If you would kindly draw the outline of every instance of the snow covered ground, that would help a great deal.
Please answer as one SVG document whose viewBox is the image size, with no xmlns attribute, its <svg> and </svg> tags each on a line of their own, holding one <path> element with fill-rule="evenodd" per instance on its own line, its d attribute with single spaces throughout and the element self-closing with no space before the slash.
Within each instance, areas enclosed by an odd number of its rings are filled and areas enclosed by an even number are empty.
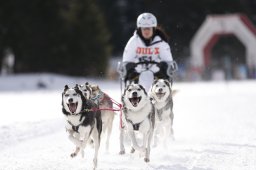
<svg viewBox="0 0 256 170">
<path fill-rule="evenodd" d="M 144 163 L 143 159 L 137 153 L 133 154 L 128 153 L 122 156 L 118 155 L 119 149 L 119 130 L 118 113 L 115 118 L 114 127 L 110 144 L 110 152 L 106 153 L 104 149 L 104 138 L 99 152 L 98 169 L 105 170 L 156 170 L 256 170 L 256 81 L 234 81 L 230 82 L 206 82 L 184 83 L 175 83 L 173 88 L 180 90 L 174 98 L 174 123 L 175 141 L 169 143 L 169 148 L 152 148 L 150 163 Z M 73 85 L 77 83 L 83 83 L 86 81 L 99 84 L 102 89 L 115 99 L 119 101 L 120 95 L 119 83 L 114 81 L 109 81 L 44 74 L 32 74 L 28 75 L 19 75 L 7 77 L 0 77 L 0 101 L 1 105 L 0 118 L 0 170 L 77 170 L 90 169 L 92 165 L 93 149 L 89 147 L 85 150 L 85 159 L 79 155 L 72 160 L 69 156 L 74 148 L 73 144 L 68 140 L 64 127 L 64 118 L 61 111 L 61 93 L 65 84 Z M 130 148 L 126 144 L 126 151 L 129 152 Z"/>
</svg>

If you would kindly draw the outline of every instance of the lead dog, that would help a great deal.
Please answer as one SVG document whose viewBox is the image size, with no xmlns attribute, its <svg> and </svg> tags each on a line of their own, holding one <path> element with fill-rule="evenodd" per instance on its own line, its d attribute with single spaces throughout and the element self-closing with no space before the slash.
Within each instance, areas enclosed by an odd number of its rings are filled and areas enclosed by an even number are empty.
<svg viewBox="0 0 256 170">
<path fill-rule="evenodd" d="M 83 151 L 90 137 L 94 142 L 95 149 L 93 163 L 93 169 L 97 168 L 97 160 L 98 152 L 100 144 L 100 137 L 102 129 L 102 124 L 101 115 L 100 111 L 96 111 L 92 108 L 97 108 L 96 104 L 90 100 L 86 99 L 85 98 L 82 93 L 77 87 L 73 88 L 70 88 L 66 85 L 62 94 L 62 111 L 66 118 L 66 129 L 69 134 L 69 139 L 74 143 L 76 147 L 75 151 L 71 155 L 72 158 L 76 156 L 81 149 L 82 154 L 83 156 Z"/>
<path fill-rule="evenodd" d="M 165 148 L 167 145 L 167 139 L 169 138 L 174 139 L 173 132 L 173 121 L 174 117 L 173 110 L 173 106 L 172 91 L 170 83 L 168 80 L 160 79 L 155 81 L 154 81 L 151 87 L 149 94 L 154 104 L 156 111 L 155 117 L 156 121 L 156 127 L 154 133 L 154 146 L 157 146 L 158 140 L 161 138 Z"/>
<path fill-rule="evenodd" d="M 145 90 L 141 85 L 136 84 L 132 84 L 127 86 L 122 96 L 123 110 L 123 114 L 121 115 L 121 119 L 124 124 L 124 127 L 121 127 L 120 132 L 120 154 L 124 154 L 125 153 L 124 142 L 124 134 L 126 129 L 132 143 L 132 153 L 136 150 L 140 151 L 141 152 L 145 152 L 144 162 L 149 162 L 150 160 L 150 146 L 152 138 L 154 126 L 154 108 Z M 143 146 L 138 146 L 137 140 L 136 138 L 135 131 L 141 133 L 143 136 Z"/>
<path fill-rule="evenodd" d="M 100 110 L 101 108 L 101 116 L 103 125 L 102 129 L 104 134 L 106 134 L 106 151 L 110 150 L 109 149 L 109 142 L 112 131 L 113 122 L 115 114 L 116 113 L 112 110 L 110 109 L 113 109 L 113 103 L 109 96 L 104 92 L 100 89 L 98 85 L 94 85 L 90 84 L 88 82 L 83 85 L 80 85 L 79 88 L 83 93 L 85 97 L 94 101 L 99 107 Z"/>
</svg>

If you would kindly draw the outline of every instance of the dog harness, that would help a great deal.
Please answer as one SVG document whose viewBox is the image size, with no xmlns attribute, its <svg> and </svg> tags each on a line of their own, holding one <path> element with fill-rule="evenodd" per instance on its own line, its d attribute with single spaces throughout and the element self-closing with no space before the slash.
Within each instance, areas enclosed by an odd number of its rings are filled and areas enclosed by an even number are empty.
<svg viewBox="0 0 256 170">
<path fill-rule="evenodd" d="M 78 133 L 80 133 L 78 131 L 79 127 L 82 123 L 76 126 L 74 126 L 69 120 L 68 123 L 72 126 L 72 130 Z"/>
<path fill-rule="evenodd" d="M 72 126 L 72 130 L 76 132 L 77 133 L 79 133 L 79 130 L 78 132 L 80 125 L 82 125 L 82 123 L 76 126 L 74 126 L 69 120 L 68 123 Z M 94 127 L 93 125 L 92 128 L 91 128 L 89 133 L 90 135 Z M 95 123 L 91 124 L 94 125 L 94 124 Z"/>
<path fill-rule="evenodd" d="M 140 127 L 141 122 L 134 124 L 129 118 L 128 120 L 126 114 L 124 114 L 125 116 L 126 121 L 132 124 L 134 130 L 137 130 L 135 131 L 139 130 L 139 125 Z M 126 113 L 127 113 L 127 107 L 123 107 L 123 112 Z"/>
<path fill-rule="evenodd" d="M 78 131 L 80 126 L 81 124 L 82 126 L 83 122 L 77 125 L 78 126 L 73 125 L 70 121 L 66 121 L 72 126 L 72 130 L 78 133 L 80 132 Z M 91 109 L 84 109 L 84 110 L 79 113 L 81 114 L 82 112 L 86 112 L 95 111 Z M 80 115 L 80 117 L 79 121 L 82 121 L 82 118 L 86 116 Z M 91 134 L 93 127 L 90 131 L 90 135 Z M 94 126 L 94 123 L 93 124 Z"/>
<path fill-rule="evenodd" d="M 104 93 L 100 91 L 98 95 L 94 97 L 91 97 L 91 100 L 95 101 L 94 102 L 98 100 L 101 96 L 103 96 Z"/>
<path fill-rule="evenodd" d="M 113 102 L 111 98 L 103 92 L 101 90 L 98 95 L 92 98 L 91 99 L 96 103 L 99 105 L 103 105 L 105 101 L 105 104 L 107 101 L 107 106 L 108 104 L 110 108 L 113 104 Z"/>
<path fill-rule="evenodd" d="M 127 119 L 126 119 L 128 122 L 132 124 L 134 130 L 137 131 L 138 131 L 140 126 L 141 122 L 134 124 L 131 120 Z"/>
<path fill-rule="evenodd" d="M 129 119 L 127 119 L 126 114 L 124 114 L 125 116 L 126 121 L 132 124 L 134 130 L 137 131 L 139 130 L 140 126 L 140 125 L 143 121 L 140 122 L 135 124 Z M 151 120 L 153 128 L 154 128 L 154 116 L 155 114 L 153 104 L 152 106 L 152 111 L 149 113 L 148 118 Z M 127 113 L 127 109 L 128 108 L 124 107 L 124 113 Z"/>
</svg>

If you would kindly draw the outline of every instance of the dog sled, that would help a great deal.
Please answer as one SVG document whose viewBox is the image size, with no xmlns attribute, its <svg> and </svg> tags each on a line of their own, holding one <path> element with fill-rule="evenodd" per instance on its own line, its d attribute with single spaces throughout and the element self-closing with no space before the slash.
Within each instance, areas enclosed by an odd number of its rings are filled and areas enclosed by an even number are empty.
<svg viewBox="0 0 256 170">
<path fill-rule="evenodd" d="M 138 77 L 136 77 L 137 81 L 137 83 L 142 85 L 147 91 L 152 84 L 154 80 L 159 79 L 153 75 L 156 72 L 152 71 L 153 66 L 154 67 L 158 67 L 158 68 L 159 70 L 161 69 L 157 66 L 159 65 L 159 62 L 151 61 L 141 61 L 139 62 L 133 64 L 135 64 L 135 68 L 138 68 L 140 71 Z M 128 85 L 132 83 L 136 82 L 135 79 L 129 80 L 125 80 L 125 77 L 127 73 L 127 69 L 126 71 L 125 66 L 126 63 L 120 62 L 118 62 L 117 71 L 119 74 L 120 86 L 121 94 L 123 93 L 123 89 Z M 167 63 L 166 75 L 169 77 L 169 80 L 168 80 L 172 85 L 173 81 L 173 74 L 178 70 L 178 66 L 176 62 L 174 61 Z"/>
</svg>

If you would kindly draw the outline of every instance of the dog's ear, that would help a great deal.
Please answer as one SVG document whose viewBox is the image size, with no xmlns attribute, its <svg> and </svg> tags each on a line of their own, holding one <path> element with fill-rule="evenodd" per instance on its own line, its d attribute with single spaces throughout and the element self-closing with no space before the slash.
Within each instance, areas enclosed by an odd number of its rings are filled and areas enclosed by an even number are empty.
<svg viewBox="0 0 256 170">
<path fill-rule="evenodd" d="M 94 86 L 97 86 L 92 84 L 90 86 L 92 90 L 95 90 L 97 88 Z"/>
<path fill-rule="evenodd" d="M 64 87 L 64 91 L 67 91 L 65 90 L 69 89 L 68 85 L 65 85 Z"/>
<path fill-rule="evenodd" d="M 170 85 L 170 84 L 169 80 L 165 79 L 164 78 L 164 83 L 170 88 L 171 88 Z"/>
<path fill-rule="evenodd" d="M 87 91 L 91 92 L 89 93 L 91 94 L 92 93 L 92 89 L 91 86 L 85 86 Z"/>
<path fill-rule="evenodd" d="M 134 83 L 130 84 L 126 87 L 126 91 L 127 90 L 135 84 L 132 84 Z"/>
<path fill-rule="evenodd" d="M 131 85 L 130 84 L 126 86 L 124 91 L 122 95 L 122 98 L 124 98 L 124 96 L 125 96 L 127 91 Z"/>
<path fill-rule="evenodd" d="M 92 91 L 96 91 L 99 90 L 99 86 L 97 85 L 91 85 L 91 87 Z"/>
<path fill-rule="evenodd" d="M 100 89 L 98 85 L 96 85 L 96 90 L 99 90 Z"/>
<path fill-rule="evenodd" d="M 163 79 L 166 84 L 170 83 L 168 79 Z"/>
<path fill-rule="evenodd" d="M 75 86 L 75 89 L 79 89 L 79 85 L 77 83 Z"/>
<path fill-rule="evenodd" d="M 153 81 L 153 85 L 155 85 L 158 81 L 158 79 L 156 79 Z"/>
</svg>

